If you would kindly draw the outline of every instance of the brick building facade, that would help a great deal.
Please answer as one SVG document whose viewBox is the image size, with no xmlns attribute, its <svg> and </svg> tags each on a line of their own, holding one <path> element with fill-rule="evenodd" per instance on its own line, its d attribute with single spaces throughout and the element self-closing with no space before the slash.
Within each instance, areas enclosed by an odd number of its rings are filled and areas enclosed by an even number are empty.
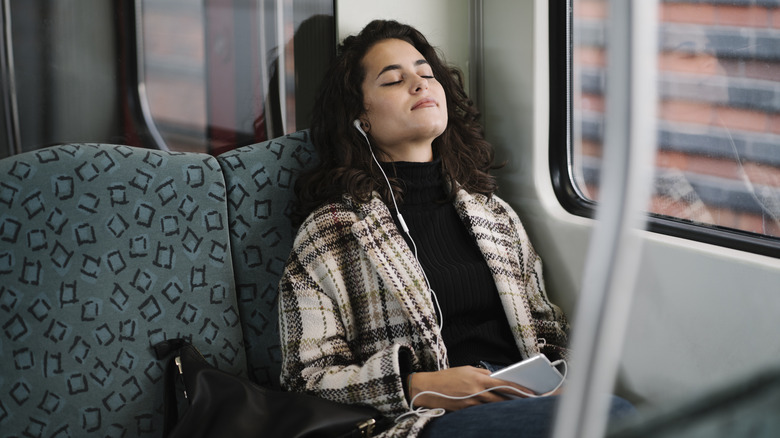
<svg viewBox="0 0 780 438">
<path fill-rule="evenodd" d="M 659 14 L 658 153 L 656 161 L 656 189 L 650 211 L 699 223 L 731 228 L 780 238 L 780 0 L 666 0 L 661 2 Z M 605 1 L 579 0 L 574 4 L 575 54 L 575 113 L 582 142 L 576 146 L 582 157 L 579 169 L 583 194 L 593 199 L 598 198 L 598 170 L 604 124 L 605 54 L 604 41 L 607 7 Z"/>
</svg>

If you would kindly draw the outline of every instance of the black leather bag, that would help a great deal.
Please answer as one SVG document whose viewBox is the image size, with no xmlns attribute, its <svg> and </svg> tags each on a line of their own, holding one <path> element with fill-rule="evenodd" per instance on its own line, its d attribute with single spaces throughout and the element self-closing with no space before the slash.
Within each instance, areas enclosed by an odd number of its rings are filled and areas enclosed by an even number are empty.
<svg viewBox="0 0 780 438">
<path fill-rule="evenodd" d="M 304 394 L 271 390 L 260 386 L 250 381 L 219 370 L 210 365 L 194 346 L 181 339 L 175 339 L 162 342 L 154 346 L 158 358 L 171 357 L 166 370 L 164 437 L 172 438 L 221 437 L 240 438 L 244 437 L 283 438 L 344 437 L 370 437 L 386 424 L 376 409 L 366 406 L 340 404 L 324 399 Z M 179 404 L 181 399 L 177 394 L 185 397 L 188 405 L 179 418 Z M 176 389 L 176 380 L 179 376 L 183 379 L 184 393 Z"/>
</svg>

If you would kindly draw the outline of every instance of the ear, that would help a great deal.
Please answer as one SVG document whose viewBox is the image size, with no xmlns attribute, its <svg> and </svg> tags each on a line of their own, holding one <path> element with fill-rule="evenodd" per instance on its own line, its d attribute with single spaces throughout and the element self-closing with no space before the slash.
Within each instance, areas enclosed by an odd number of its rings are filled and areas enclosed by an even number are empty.
<svg viewBox="0 0 780 438">
<path fill-rule="evenodd" d="M 367 119 L 366 120 L 365 116 L 363 116 L 359 118 L 362 129 L 367 133 L 370 131 L 371 126 Z"/>
</svg>

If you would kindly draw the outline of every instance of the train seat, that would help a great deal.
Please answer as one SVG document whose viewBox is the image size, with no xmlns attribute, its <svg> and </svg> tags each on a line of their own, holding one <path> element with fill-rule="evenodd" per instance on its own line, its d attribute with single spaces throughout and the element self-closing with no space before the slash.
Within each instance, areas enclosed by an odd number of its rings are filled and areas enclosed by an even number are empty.
<svg viewBox="0 0 780 438">
<path fill-rule="evenodd" d="M 289 220 L 294 198 L 292 189 L 297 172 L 314 161 L 314 150 L 307 129 L 254 145 L 244 147 L 222 154 L 218 158 L 226 177 L 227 185 L 227 204 L 229 217 L 230 241 L 235 269 L 236 291 L 244 333 L 250 374 L 256 382 L 278 389 L 281 369 L 281 354 L 279 343 L 277 304 L 277 287 L 296 232 Z"/>
<path fill-rule="evenodd" d="M 0 380 L 0 428 L 5 436 L 158 436 L 161 432 L 164 363 L 155 358 L 151 345 L 168 338 L 189 338 L 215 366 L 238 375 L 248 375 L 238 303 L 236 299 L 229 223 L 237 222 L 232 234 L 244 232 L 243 221 L 251 224 L 255 217 L 241 212 L 242 216 L 229 219 L 228 205 L 238 201 L 235 187 L 228 196 L 223 172 L 216 157 L 192 153 L 173 153 L 106 144 L 66 144 L 20 154 L 0 161 Z M 263 204 L 255 201 L 253 208 L 259 215 Z M 243 187 L 253 196 L 251 183 Z M 250 168 L 256 163 L 244 160 Z M 255 228 L 253 233 L 268 234 Z M 240 284 L 248 282 L 242 274 Z"/>
</svg>

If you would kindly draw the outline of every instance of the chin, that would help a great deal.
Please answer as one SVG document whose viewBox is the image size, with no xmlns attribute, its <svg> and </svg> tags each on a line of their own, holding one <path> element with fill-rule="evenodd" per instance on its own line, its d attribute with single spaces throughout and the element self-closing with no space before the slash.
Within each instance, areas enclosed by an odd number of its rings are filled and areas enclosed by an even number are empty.
<svg viewBox="0 0 780 438">
<path fill-rule="evenodd" d="M 420 126 L 419 128 L 420 132 L 424 132 L 425 134 L 430 135 L 437 137 L 443 133 L 446 129 L 448 125 L 446 121 L 442 121 L 436 120 L 438 121 L 433 121 Z"/>
</svg>

